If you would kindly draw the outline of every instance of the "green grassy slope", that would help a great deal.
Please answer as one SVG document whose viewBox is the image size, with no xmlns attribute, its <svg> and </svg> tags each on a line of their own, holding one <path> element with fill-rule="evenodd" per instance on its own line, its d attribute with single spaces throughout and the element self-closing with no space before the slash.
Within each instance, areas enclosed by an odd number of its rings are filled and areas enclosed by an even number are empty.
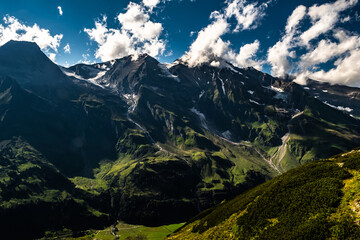
<svg viewBox="0 0 360 240">
<path fill-rule="evenodd" d="M 55 230 L 64 227 L 76 230 L 88 228 L 90 224 L 93 228 L 108 224 L 107 216 L 91 207 L 85 200 L 87 194 L 78 189 L 51 164 L 35 149 L 20 138 L 15 138 L 12 140 L 0 142 L 0 231 L 3 237 L 10 237 L 14 239 L 29 239 L 42 236 L 45 230 L 53 229 Z"/>
<path fill-rule="evenodd" d="M 292 170 L 244 193 L 232 200 L 210 209 L 201 213 L 190 221 L 180 230 L 168 239 L 360 239 L 360 230 L 358 223 L 360 216 L 359 198 L 360 182 L 360 148 L 345 154 L 338 155 L 329 159 L 309 163 Z"/>
<path fill-rule="evenodd" d="M 72 231 L 66 230 L 60 231 L 56 233 L 49 233 L 43 238 L 48 240 L 52 239 L 56 239 L 79 240 L 91 240 L 95 239 L 108 240 L 112 240 L 115 238 L 119 240 L 161 240 L 185 224 L 184 223 L 165 225 L 161 226 L 151 227 L 140 225 L 135 225 L 127 224 L 123 222 L 118 222 L 103 230 L 89 230 L 85 232 L 78 237 L 74 237 Z"/>
</svg>

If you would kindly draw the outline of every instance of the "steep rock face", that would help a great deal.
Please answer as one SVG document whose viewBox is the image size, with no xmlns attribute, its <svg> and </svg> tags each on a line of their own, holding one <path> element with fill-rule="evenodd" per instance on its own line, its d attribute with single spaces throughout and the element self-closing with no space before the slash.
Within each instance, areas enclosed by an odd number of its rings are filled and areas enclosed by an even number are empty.
<svg viewBox="0 0 360 240">
<path fill-rule="evenodd" d="M 171 74 L 164 65 L 159 63 L 157 60 L 146 54 L 144 54 L 137 57 L 133 56 L 124 57 L 124 58 L 116 60 L 114 64 L 106 73 L 99 83 L 106 86 L 111 86 L 115 87 L 120 90 L 124 94 L 133 94 L 137 95 L 141 86 L 154 86 L 165 84 L 169 84 L 169 78 L 173 78 L 173 81 L 178 79 L 170 75 Z"/>
<path fill-rule="evenodd" d="M 200 119 L 207 120 L 202 122 L 203 127 L 210 129 L 215 134 L 237 142 L 243 140 L 257 143 L 268 147 L 281 146 L 283 136 L 289 132 L 290 136 L 293 128 L 302 128 L 301 132 L 294 132 L 290 139 L 294 140 L 316 135 L 319 130 L 319 140 L 324 142 L 324 147 L 327 143 L 332 150 L 320 148 L 311 152 L 316 154 L 310 154 L 313 159 L 324 157 L 328 157 L 332 154 L 346 149 L 348 143 L 353 147 L 357 146 L 359 139 L 344 137 L 355 135 L 352 133 L 359 131 L 358 121 L 347 114 L 333 109 L 315 98 L 300 86 L 295 83 L 274 78 L 268 75 L 252 69 L 238 69 L 230 65 L 224 68 L 218 68 L 205 65 L 190 69 L 183 65 L 179 64 L 172 67 L 171 71 L 182 80 L 194 83 L 192 96 L 197 96 L 192 98 L 196 112 Z M 301 162 L 308 161 L 310 156 L 305 156 L 307 151 L 290 153 L 292 160 L 283 168 L 288 169 Z M 299 117 L 304 118 L 308 121 L 326 121 L 325 125 L 315 127 L 295 121 Z M 331 135 L 327 130 L 331 124 L 342 124 L 344 128 Z M 343 140 L 329 139 L 338 137 L 340 135 L 344 136 Z M 328 156 L 319 156 L 328 152 Z M 321 135 L 321 130 L 326 133 Z M 354 139 L 355 143 L 351 144 Z"/>
<path fill-rule="evenodd" d="M 311 95 L 325 103 L 330 106 L 339 110 L 347 112 L 357 117 L 360 117 L 360 88 L 350 87 L 336 84 L 332 85 L 328 83 L 315 81 L 313 80 L 308 80 L 307 85 L 304 86 L 304 89 L 310 93 Z"/>
<path fill-rule="evenodd" d="M 253 130 L 245 123 L 262 122 L 266 121 L 265 105 L 274 105 L 279 106 L 283 103 L 272 97 L 276 94 L 267 88 L 269 86 L 262 86 L 257 79 L 262 77 L 258 76 L 254 79 L 249 77 L 246 70 L 235 69 L 234 67 L 229 65 L 230 68 L 220 68 L 205 65 L 183 71 L 184 66 L 179 68 L 175 66 L 171 69 L 176 75 L 178 72 L 181 79 L 185 78 L 187 82 L 192 82 L 195 84 L 190 88 L 198 90 L 192 94 L 193 112 L 206 120 L 202 124 L 218 135 L 234 141 L 249 140 L 253 142 L 256 134 L 250 132 Z M 189 72 L 187 75 L 180 75 L 182 71 Z"/>
<path fill-rule="evenodd" d="M 119 98 L 92 86 L 77 84 L 63 74 L 59 67 L 49 60 L 34 43 L 12 41 L 0 48 L 1 61 L 0 66 L 3 70 L 1 74 L 7 76 L 0 79 L 0 114 L 1 118 L 0 125 L 1 132 L 0 139 L 5 140 L 21 136 L 45 155 L 49 161 L 56 165 L 61 171 L 69 176 L 81 175 L 92 176 L 92 169 L 98 166 L 100 159 L 116 159 L 116 151 L 114 147 L 117 141 L 117 137 L 124 132 L 124 126 L 118 121 L 126 115 L 126 104 Z M 59 91 L 67 94 L 58 96 Z M 17 80 L 8 76 L 16 76 Z"/>
<path fill-rule="evenodd" d="M 64 100 L 71 97 L 74 93 L 70 86 L 68 86 L 70 82 L 57 65 L 52 62 L 40 49 L 36 44 L 31 42 L 10 41 L 0 48 L 0 70 L 1 76 L 7 76 L 16 79 L 21 86 L 45 97 L 60 100 Z"/>
<path fill-rule="evenodd" d="M 31 42 L 10 41 L 4 45 L 0 49 L 0 69 L 2 74 L 17 79 L 20 83 L 25 85 L 29 84 L 50 85 L 62 83 L 65 79 L 61 71 L 58 66 L 51 61 L 40 49 L 35 43 Z M 33 74 L 28 74 L 31 72 Z"/>
<path fill-rule="evenodd" d="M 70 73 L 73 73 L 75 77 L 78 76 L 84 79 L 92 79 L 97 78 L 104 75 L 112 66 L 116 61 L 115 60 L 103 63 L 98 63 L 90 65 L 84 64 L 78 64 L 70 67 L 64 70 Z"/>
</svg>

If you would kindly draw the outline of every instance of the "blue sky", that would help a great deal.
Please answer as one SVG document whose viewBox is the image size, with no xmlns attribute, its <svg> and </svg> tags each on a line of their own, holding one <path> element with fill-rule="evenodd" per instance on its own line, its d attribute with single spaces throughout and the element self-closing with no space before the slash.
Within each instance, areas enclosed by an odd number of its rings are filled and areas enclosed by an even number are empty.
<svg viewBox="0 0 360 240">
<path fill-rule="evenodd" d="M 188 50 L 187 61 L 193 65 L 199 64 L 214 55 L 221 57 L 240 67 L 252 66 L 275 75 L 293 74 L 301 80 L 305 77 L 310 77 L 325 81 L 340 82 L 355 86 L 359 85 L 360 73 L 347 68 L 351 65 L 360 64 L 360 27 L 360 5 L 357 0 L 322 1 L 318 0 L 272 0 L 268 1 L 236 0 L 136 0 L 132 1 L 118 0 L 104 0 L 100 1 L 86 0 L 69 1 L 65 0 L 16 0 L 8 1 L 0 0 L 0 16 L 7 18 L 0 22 L 0 45 L 10 38 L 24 40 L 25 31 L 29 31 L 33 36 L 42 35 L 35 41 L 43 43 L 40 48 L 60 65 L 71 65 L 81 62 L 100 62 L 132 53 L 149 52 L 161 62 L 171 62 L 183 56 Z M 22 25 L 13 36 L 5 31 L 12 24 L 13 28 Z M 291 17 L 295 21 L 291 31 L 286 29 L 291 27 L 288 21 Z M 335 49 L 330 55 L 319 50 Z M 41 34 L 34 30 L 34 24 L 39 26 Z M 65 52 L 64 48 L 68 44 L 71 52 Z M 322 22 L 334 22 L 324 27 Z M 318 55 L 329 55 L 320 59 Z M 140 22 L 134 22 L 135 16 Z M 324 29 L 316 32 L 319 27 Z M 98 29 L 94 26 L 98 22 Z M 99 29 L 106 29 L 100 33 Z M 62 11 L 60 16 L 59 5 Z"/>
<path fill-rule="evenodd" d="M 95 20 L 105 14 L 108 18 L 108 26 L 116 28 L 119 28 L 119 23 L 114 20 L 119 13 L 125 12 L 125 9 L 130 1 L 118 0 L 107 0 L 102 1 L 94 0 L 59 1 L 39 0 L 6 1 L 2 0 L 0 3 L 0 16 L 11 15 L 30 26 L 36 23 L 42 28 L 49 29 L 52 34 L 63 34 L 60 48 L 64 47 L 68 42 L 71 48 L 71 54 L 64 54 L 60 49 L 55 61 L 63 66 L 67 62 L 71 65 L 83 59 L 81 55 L 88 54 L 91 56 L 87 59 L 92 62 L 101 60 L 94 58 L 94 52 L 96 48 L 96 44 L 89 39 L 88 35 L 83 32 L 84 28 L 93 28 Z M 154 11 L 150 18 L 155 22 L 161 22 L 164 26 L 164 32 L 168 41 L 167 52 L 173 52 L 173 55 L 168 57 L 159 56 L 160 61 L 172 61 L 179 57 L 186 51 L 194 37 L 190 37 L 190 32 L 199 30 L 204 27 L 209 23 L 209 16 L 212 11 L 219 9 L 224 5 L 223 1 L 209 0 L 200 0 L 193 2 L 186 0 L 180 1 L 175 0 L 164 3 L 161 3 Z M 58 6 L 62 6 L 63 16 L 59 15 Z M 142 1 L 132 1 L 138 3 Z"/>
</svg>

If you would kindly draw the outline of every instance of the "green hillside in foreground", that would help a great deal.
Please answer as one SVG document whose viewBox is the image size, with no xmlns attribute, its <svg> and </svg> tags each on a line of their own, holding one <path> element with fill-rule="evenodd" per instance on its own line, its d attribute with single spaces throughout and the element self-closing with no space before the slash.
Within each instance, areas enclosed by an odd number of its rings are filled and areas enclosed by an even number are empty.
<svg viewBox="0 0 360 240">
<path fill-rule="evenodd" d="M 207 210 L 196 216 L 177 232 L 172 235 L 167 239 L 360 239 L 360 229 L 359 225 L 360 215 L 360 147 L 350 152 L 338 155 L 329 159 L 309 163 L 289 171 L 240 195 L 234 199 Z"/>
</svg>

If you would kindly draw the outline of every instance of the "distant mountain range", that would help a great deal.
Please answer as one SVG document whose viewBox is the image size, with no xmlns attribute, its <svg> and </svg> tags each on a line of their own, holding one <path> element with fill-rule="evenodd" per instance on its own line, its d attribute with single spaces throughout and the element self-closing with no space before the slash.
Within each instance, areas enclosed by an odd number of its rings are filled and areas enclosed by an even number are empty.
<svg viewBox="0 0 360 240">
<path fill-rule="evenodd" d="M 8 221 L 0 226 L 1 232 L 22 235 L 15 230 L 22 227 L 24 236 L 41 237 L 46 230 L 54 230 L 64 227 L 76 230 L 105 225 L 119 219 L 132 223 L 157 224 L 185 221 L 202 211 L 304 163 L 328 157 L 351 149 L 360 145 L 360 89 L 309 81 L 305 87 L 291 81 L 276 78 L 252 68 L 238 68 L 222 59 L 212 59 L 209 63 L 196 67 L 190 67 L 179 59 L 171 64 L 163 64 L 148 55 L 132 56 L 92 65 L 80 64 L 67 68 L 58 66 L 46 57 L 35 43 L 11 41 L 0 48 L 0 217 L 7 217 Z"/>
</svg>

